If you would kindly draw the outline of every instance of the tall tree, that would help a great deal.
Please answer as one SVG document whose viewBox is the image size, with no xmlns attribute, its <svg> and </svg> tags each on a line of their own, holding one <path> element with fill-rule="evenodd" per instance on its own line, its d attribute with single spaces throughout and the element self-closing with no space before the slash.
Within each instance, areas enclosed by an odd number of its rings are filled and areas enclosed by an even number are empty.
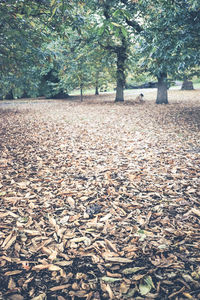
<svg viewBox="0 0 200 300">
<path fill-rule="evenodd" d="M 22 90 L 20 93 L 23 93 L 23 88 L 27 85 L 30 87 L 28 79 L 35 77 L 35 84 L 37 81 L 37 77 L 36 67 L 42 56 L 40 49 L 42 43 L 45 36 L 41 34 L 42 26 L 39 18 L 46 8 L 44 3 L 37 4 L 39 3 L 36 1 L 28 2 L 12 0 L 0 1 L 0 73 L 1 71 L 0 87 L 1 93 L 3 97 L 8 93 L 12 94 L 13 91 Z M 6 82 L 6 89 L 4 83 Z"/>
<path fill-rule="evenodd" d="M 124 101 L 124 90 L 127 71 L 127 59 L 130 47 L 129 46 L 133 37 L 133 33 L 129 29 L 129 25 L 127 21 L 131 22 L 130 18 L 134 17 L 136 13 L 135 7 L 134 5 L 130 5 L 129 1 L 113 0 L 109 0 L 100 1 L 96 2 L 88 0 L 86 1 L 87 5 L 95 11 L 96 17 L 96 25 L 94 28 L 96 32 L 96 39 L 101 47 L 110 54 L 115 56 L 116 64 L 116 71 L 115 75 L 116 79 L 116 93 L 115 102 Z M 127 7 L 131 8 L 131 15 L 128 11 Z M 139 29 L 139 24 L 132 22 L 137 25 Z"/>
<path fill-rule="evenodd" d="M 62 19 L 70 20 L 71 16 L 69 12 L 71 7 L 67 1 L 42 0 L 42 1 L 35 0 L 31 1 L 15 0 L 0 1 L 0 70 L 1 74 L 0 83 L 0 96 L 5 97 L 8 92 L 12 97 L 13 91 L 16 96 L 21 96 L 24 92 L 28 93 L 32 92 L 36 96 L 40 80 L 40 72 L 41 66 L 45 63 L 45 59 L 42 47 L 43 43 L 48 41 L 53 36 L 56 27 L 60 30 L 62 26 L 62 22 L 58 22 L 59 18 L 55 17 L 62 15 Z"/>
<path fill-rule="evenodd" d="M 141 33 L 139 42 L 141 46 L 140 51 L 142 58 L 142 65 L 145 66 L 146 71 L 148 71 L 158 79 L 158 90 L 156 103 L 161 104 L 163 103 L 168 104 L 167 91 L 167 76 L 170 75 L 176 78 L 181 71 L 183 74 L 196 65 L 199 59 L 199 51 L 198 54 L 194 52 L 195 44 L 197 47 L 199 40 L 200 42 L 199 35 L 200 30 L 199 25 L 199 7 L 193 6 L 192 2 L 183 0 L 175 1 L 157 0 L 156 2 L 151 0 L 145 1 L 142 0 L 137 2 L 141 7 L 144 30 Z"/>
<path fill-rule="evenodd" d="M 70 27 L 66 24 L 61 32 L 60 37 L 56 37 L 54 41 L 49 44 L 49 49 L 51 49 L 51 56 L 56 65 L 59 66 L 59 78 L 60 80 L 54 88 L 61 88 L 69 91 L 73 89 L 80 88 L 82 98 L 83 88 L 95 86 L 98 93 L 98 85 L 105 82 L 105 78 L 111 81 L 111 76 L 108 76 L 108 69 L 112 74 L 113 66 L 113 56 L 100 46 L 96 37 L 96 31 L 93 29 L 96 28 L 96 16 L 88 12 L 88 8 L 79 1 L 75 1 L 74 6 L 71 12 L 74 17 L 71 21 Z"/>
</svg>

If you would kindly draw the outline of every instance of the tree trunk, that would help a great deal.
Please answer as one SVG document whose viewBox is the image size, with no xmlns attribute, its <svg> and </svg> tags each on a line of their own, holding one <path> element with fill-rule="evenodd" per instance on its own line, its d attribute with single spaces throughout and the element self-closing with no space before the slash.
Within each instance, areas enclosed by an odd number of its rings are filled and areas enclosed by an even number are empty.
<svg viewBox="0 0 200 300">
<path fill-rule="evenodd" d="M 182 85 L 181 90 L 194 90 L 193 83 L 194 82 L 190 81 L 186 78 L 185 78 Z"/>
<path fill-rule="evenodd" d="M 99 95 L 99 73 L 97 70 L 96 75 L 95 88 L 95 95 Z"/>
<path fill-rule="evenodd" d="M 167 73 L 163 72 L 159 74 L 159 76 L 158 77 L 157 75 L 158 81 L 157 95 L 156 104 L 168 104 L 168 100 L 167 87 Z"/>
<path fill-rule="evenodd" d="M 95 91 L 95 95 L 99 95 L 98 83 L 96 83 Z"/>
<path fill-rule="evenodd" d="M 13 100 L 14 98 L 12 90 L 10 90 L 5 97 L 6 100 Z"/>
<path fill-rule="evenodd" d="M 117 82 L 116 95 L 115 102 L 123 102 L 124 100 L 124 92 L 125 80 L 126 76 L 125 75 L 125 62 L 127 57 L 126 52 L 126 48 L 124 47 L 120 47 L 120 49 L 117 53 Z"/>
<path fill-rule="evenodd" d="M 80 87 L 80 99 L 82 103 L 83 100 L 83 84 L 81 84 Z"/>
</svg>

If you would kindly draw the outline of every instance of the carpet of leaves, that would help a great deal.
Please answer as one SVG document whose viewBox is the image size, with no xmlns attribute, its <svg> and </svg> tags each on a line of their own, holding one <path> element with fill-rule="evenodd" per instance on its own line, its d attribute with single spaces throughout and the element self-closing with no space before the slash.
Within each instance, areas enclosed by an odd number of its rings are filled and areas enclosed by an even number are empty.
<svg viewBox="0 0 200 300">
<path fill-rule="evenodd" d="M 200 196 L 200 91 L 192 92 L 171 92 L 170 106 L 155 105 L 151 97 L 143 104 L 134 103 L 131 98 L 123 104 L 113 103 L 113 96 L 85 97 L 84 102 L 80 103 L 77 98 L 57 101 L 37 100 L 17 102 L 0 106 L 0 293 L 0 299 L 22 300 L 27 299 L 41 300 L 46 299 L 138 299 L 200 299 L 200 228 L 199 224 L 200 214 L 199 200 Z"/>
</svg>

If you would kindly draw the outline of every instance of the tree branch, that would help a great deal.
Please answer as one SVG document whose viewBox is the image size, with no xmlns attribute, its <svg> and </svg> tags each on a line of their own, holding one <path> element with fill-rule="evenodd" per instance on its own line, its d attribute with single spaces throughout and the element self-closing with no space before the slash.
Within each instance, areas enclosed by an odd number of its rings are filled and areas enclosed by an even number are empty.
<svg viewBox="0 0 200 300">
<path fill-rule="evenodd" d="M 143 31 L 143 29 L 137 22 L 133 20 L 128 20 L 126 17 L 126 23 L 130 26 L 135 29 L 137 33 L 141 33 L 139 32 Z"/>
</svg>

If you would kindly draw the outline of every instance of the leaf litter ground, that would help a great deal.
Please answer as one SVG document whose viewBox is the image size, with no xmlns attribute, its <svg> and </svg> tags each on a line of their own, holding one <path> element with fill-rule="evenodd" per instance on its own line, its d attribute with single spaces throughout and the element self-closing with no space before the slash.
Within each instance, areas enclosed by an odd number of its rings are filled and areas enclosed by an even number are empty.
<svg viewBox="0 0 200 300">
<path fill-rule="evenodd" d="M 0 270 L 0 299 L 32 299 L 36 300 L 51 299 L 200 299 L 200 254 L 199 250 L 200 230 L 199 224 L 200 214 L 199 202 L 200 162 L 200 95 L 199 91 L 186 92 L 170 91 L 170 106 L 154 105 L 154 93 L 149 92 L 145 104 L 137 104 L 132 100 L 133 96 L 127 94 L 127 101 L 123 104 L 113 103 L 113 95 L 105 95 L 97 97 L 87 96 L 81 104 L 75 96 L 68 100 L 52 101 L 43 100 L 15 101 L 10 104 L 2 103 L 0 110 L 1 121 L 0 126 Z"/>
</svg>

